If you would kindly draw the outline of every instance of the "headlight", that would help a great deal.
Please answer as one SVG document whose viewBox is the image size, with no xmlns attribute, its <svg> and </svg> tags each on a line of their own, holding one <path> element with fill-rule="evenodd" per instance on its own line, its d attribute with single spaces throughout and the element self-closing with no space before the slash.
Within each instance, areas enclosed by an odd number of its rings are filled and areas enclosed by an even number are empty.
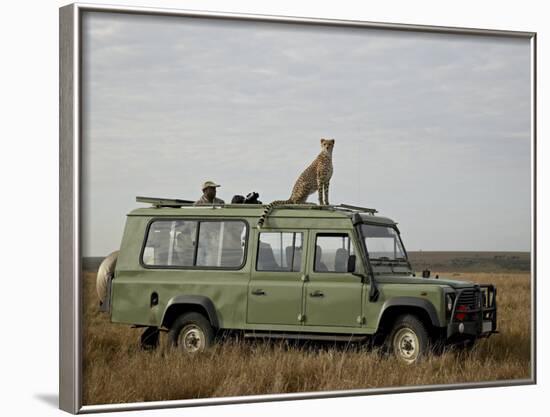
<svg viewBox="0 0 550 417">
<path fill-rule="evenodd" d="M 454 294 L 449 294 L 448 292 L 445 296 L 446 304 L 446 309 L 447 313 L 450 313 L 452 310 L 454 303 L 454 298 L 455 298 Z"/>
</svg>

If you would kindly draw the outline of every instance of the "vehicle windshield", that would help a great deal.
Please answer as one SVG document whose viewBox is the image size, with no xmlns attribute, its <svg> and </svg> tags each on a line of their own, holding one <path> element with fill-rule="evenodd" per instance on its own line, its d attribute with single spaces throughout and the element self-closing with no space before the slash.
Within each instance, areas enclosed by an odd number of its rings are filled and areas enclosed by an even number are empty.
<svg viewBox="0 0 550 417">
<path fill-rule="evenodd" d="M 360 229 L 365 240 L 365 245 L 369 255 L 370 260 L 391 261 L 406 261 L 406 255 L 399 236 L 395 228 L 383 225 L 362 224 Z"/>
</svg>

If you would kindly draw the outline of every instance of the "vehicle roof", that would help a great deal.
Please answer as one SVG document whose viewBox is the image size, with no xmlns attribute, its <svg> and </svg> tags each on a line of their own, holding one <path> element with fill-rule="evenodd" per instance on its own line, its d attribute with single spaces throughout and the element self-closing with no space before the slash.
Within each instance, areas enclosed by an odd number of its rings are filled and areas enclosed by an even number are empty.
<svg viewBox="0 0 550 417">
<path fill-rule="evenodd" d="M 267 205 L 253 204 L 239 204 L 205 205 L 195 206 L 186 204 L 179 206 L 153 206 L 145 208 L 138 208 L 131 211 L 127 216 L 164 217 L 194 216 L 231 217 L 260 217 L 263 213 Z M 345 208 L 350 206 L 340 205 L 320 206 L 313 204 L 298 204 L 294 205 L 274 206 L 268 218 L 280 218 L 339 219 L 351 218 L 357 213 L 363 222 L 392 225 L 397 224 L 392 219 L 385 217 L 375 215 L 376 210 L 364 208 Z"/>
</svg>

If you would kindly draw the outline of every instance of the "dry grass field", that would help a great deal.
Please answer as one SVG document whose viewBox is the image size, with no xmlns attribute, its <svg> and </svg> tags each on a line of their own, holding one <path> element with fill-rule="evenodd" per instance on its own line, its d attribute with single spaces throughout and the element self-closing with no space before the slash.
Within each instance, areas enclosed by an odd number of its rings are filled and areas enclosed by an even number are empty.
<svg viewBox="0 0 550 417">
<path fill-rule="evenodd" d="M 364 346 L 305 343 L 299 346 L 289 346 L 284 343 L 230 339 L 199 355 L 187 356 L 166 348 L 166 334 L 161 335 L 161 347 L 155 351 L 140 351 L 138 342 L 142 329 L 132 329 L 128 326 L 110 323 L 107 315 L 98 312 L 95 290 L 95 272 L 84 272 L 84 339 L 83 396 L 85 405 L 246 395 L 356 389 L 522 379 L 530 377 L 530 319 L 531 315 L 530 278 L 529 273 L 446 273 L 442 275 L 458 279 L 469 279 L 482 283 L 495 283 L 498 288 L 499 327 L 500 333 L 478 343 L 472 351 L 447 351 L 430 357 L 419 365 L 407 366 Z"/>
</svg>

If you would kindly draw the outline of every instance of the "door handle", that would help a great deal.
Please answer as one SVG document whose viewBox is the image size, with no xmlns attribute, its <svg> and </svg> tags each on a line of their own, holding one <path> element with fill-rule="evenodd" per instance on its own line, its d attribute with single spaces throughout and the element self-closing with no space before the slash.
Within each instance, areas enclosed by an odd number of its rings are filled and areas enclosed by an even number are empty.
<svg viewBox="0 0 550 417">
<path fill-rule="evenodd" d="M 318 290 L 315 291 L 309 294 L 311 298 L 312 297 L 324 297 L 324 293 Z"/>
<path fill-rule="evenodd" d="M 266 294 L 264 290 L 260 289 L 256 289 L 251 292 L 254 295 L 264 295 Z"/>
</svg>

